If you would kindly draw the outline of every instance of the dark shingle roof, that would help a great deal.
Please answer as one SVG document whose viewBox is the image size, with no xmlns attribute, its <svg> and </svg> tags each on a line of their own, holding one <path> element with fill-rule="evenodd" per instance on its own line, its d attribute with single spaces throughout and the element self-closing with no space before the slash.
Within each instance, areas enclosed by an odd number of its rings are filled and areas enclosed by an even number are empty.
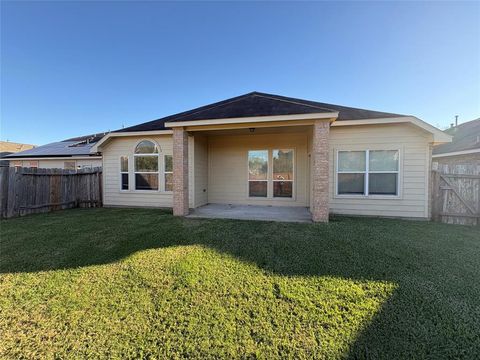
<svg viewBox="0 0 480 360">
<path fill-rule="evenodd" d="M 90 156 L 90 149 L 106 134 L 102 133 L 98 134 L 84 136 L 73 138 L 36 147 L 31 149 L 5 156 L 6 159 L 11 158 L 23 158 L 60 157 L 83 156 Z"/>
<path fill-rule="evenodd" d="M 433 150 L 433 154 L 435 155 L 453 152 L 463 151 L 476 149 L 480 149 L 480 117 L 478 119 L 463 123 L 453 128 L 447 129 L 445 132 L 453 137 L 452 142 L 436 146 Z"/>
<path fill-rule="evenodd" d="M 117 132 L 144 131 L 165 130 L 165 122 L 190 121 L 213 119 L 220 119 L 250 117 L 283 115 L 304 114 L 320 113 L 339 112 L 337 121 L 347 120 L 368 119 L 405 116 L 397 114 L 354 108 L 288 97 L 257 92 L 252 92 L 247 94 L 225 100 L 183 112 L 116 131 Z"/>
</svg>

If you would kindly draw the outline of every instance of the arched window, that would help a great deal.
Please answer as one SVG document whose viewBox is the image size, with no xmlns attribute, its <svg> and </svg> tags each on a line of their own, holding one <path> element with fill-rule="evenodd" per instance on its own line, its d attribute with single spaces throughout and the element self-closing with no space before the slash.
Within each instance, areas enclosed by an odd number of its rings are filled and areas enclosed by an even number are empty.
<svg viewBox="0 0 480 360">
<path fill-rule="evenodd" d="M 134 162 L 135 184 L 135 190 L 159 190 L 159 151 L 157 146 L 154 142 L 147 140 L 143 140 L 136 145 L 134 152 Z"/>
<path fill-rule="evenodd" d="M 156 144 L 151 141 L 148 140 L 144 140 L 137 144 L 137 145 L 135 149 L 135 154 L 158 154 L 158 148 Z"/>
</svg>

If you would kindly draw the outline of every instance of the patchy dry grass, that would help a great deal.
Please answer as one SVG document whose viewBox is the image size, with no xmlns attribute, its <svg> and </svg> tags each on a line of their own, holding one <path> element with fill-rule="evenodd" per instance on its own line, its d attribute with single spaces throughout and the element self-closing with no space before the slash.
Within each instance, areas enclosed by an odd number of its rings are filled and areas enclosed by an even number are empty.
<svg viewBox="0 0 480 360">
<path fill-rule="evenodd" d="M 0 264 L 0 357 L 5 358 L 265 358 L 476 358 L 480 353 L 480 231 L 474 228 L 419 222 L 372 219 L 338 218 L 327 225 L 287 224 L 225 220 L 178 219 L 161 210 L 98 209 L 94 210 L 74 210 L 1 221 Z"/>
</svg>

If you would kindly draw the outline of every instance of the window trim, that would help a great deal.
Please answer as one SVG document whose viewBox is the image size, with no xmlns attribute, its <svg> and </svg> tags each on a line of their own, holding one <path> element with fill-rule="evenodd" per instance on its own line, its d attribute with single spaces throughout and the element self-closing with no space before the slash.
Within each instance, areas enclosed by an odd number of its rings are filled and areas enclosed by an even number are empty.
<svg viewBox="0 0 480 360">
<path fill-rule="evenodd" d="M 335 150 L 335 173 L 334 171 L 335 181 L 335 198 L 357 198 L 380 199 L 401 199 L 403 195 L 401 192 L 402 187 L 401 184 L 403 180 L 402 175 L 402 150 L 398 147 L 379 147 L 367 148 L 369 149 L 352 147 L 350 148 L 341 148 Z M 398 151 L 398 167 L 397 171 L 369 171 L 369 155 L 370 151 Z M 386 174 L 393 173 L 397 174 L 397 186 L 395 195 L 383 194 L 369 194 L 369 174 L 371 173 Z M 356 174 L 363 173 L 365 177 L 364 186 L 364 194 L 339 194 L 338 189 L 339 184 L 338 177 L 338 173 L 351 174 Z M 365 171 L 339 171 L 339 152 L 347 152 L 349 151 L 361 151 L 365 152 L 365 158 L 366 162 L 365 167 Z"/>
<path fill-rule="evenodd" d="M 246 195 L 246 199 L 256 201 L 294 202 L 296 201 L 296 180 L 297 176 L 296 171 L 296 164 L 297 148 L 293 146 L 275 146 L 273 147 L 251 148 L 247 148 L 246 153 L 246 172 L 247 178 Z M 292 197 L 273 197 L 273 184 L 275 180 L 273 180 L 273 150 L 293 150 L 293 171 L 292 190 Z M 248 155 L 250 151 L 267 151 L 268 156 L 267 180 L 249 180 L 249 157 Z M 267 196 L 265 197 L 250 196 L 249 187 L 249 181 L 263 181 L 267 182 Z M 289 179 L 284 181 L 290 181 Z"/>
</svg>

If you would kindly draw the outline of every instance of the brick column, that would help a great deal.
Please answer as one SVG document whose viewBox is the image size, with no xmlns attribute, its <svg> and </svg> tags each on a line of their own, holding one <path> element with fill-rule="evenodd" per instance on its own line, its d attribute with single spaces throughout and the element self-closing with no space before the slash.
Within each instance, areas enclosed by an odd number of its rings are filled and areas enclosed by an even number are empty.
<svg viewBox="0 0 480 360">
<path fill-rule="evenodd" d="M 186 216 L 189 212 L 189 206 L 188 175 L 188 133 L 182 128 L 173 128 L 173 214 L 176 216 Z"/>
<path fill-rule="evenodd" d="M 330 122 L 327 120 L 316 120 L 313 126 L 312 159 L 312 172 L 313 170 L 312 184 L 313 188 L 311 201 L 312 205 L 312 220 L 315 222 L 328 222 L 329 216 L 329 138 Z"/>
</svg>

